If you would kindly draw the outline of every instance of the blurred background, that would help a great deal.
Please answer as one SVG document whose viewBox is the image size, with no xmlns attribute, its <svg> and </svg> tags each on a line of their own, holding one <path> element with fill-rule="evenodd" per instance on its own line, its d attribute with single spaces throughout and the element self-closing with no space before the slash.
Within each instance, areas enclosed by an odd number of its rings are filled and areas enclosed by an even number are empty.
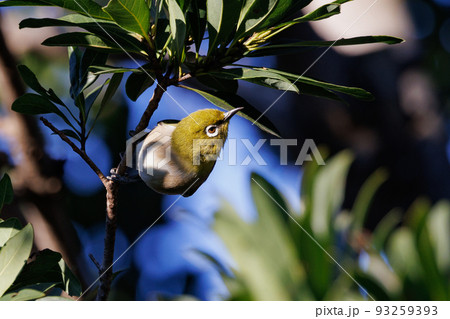
<svg viewBox="0 0 450 319">
<path fill-rule="evenodd" d="M 239 94 L 263 112 L 280 97 L 267 114 L 284 138 L 298 139 L 299 145 L 290 149 L 290 166 L 280 166 L 279 149 L 266 143 L 260 151 L 267 165 L 228 166 L 225 161 L 219 162 L 207 182 L 190 199 L 158 195 L 139 183 L 122 187 L 116 258 L 163 213 L 162 217 L 114 266 L 114 271 L 123 270 L 115 280 L 111 299 L 123 300 L 187 299 L 213 300 L 240 299 L 248 300 L 374 299 L 450 299 L 450 208 L 446 201 L 450 199 L 450 0 L 357 0 L 344 5 L 341 14 L 312 24 L 300 24 L 279 35 L 284 38 L 329 40 L 360 35 L 389 35 L 404 38 L 405 43 L 394 46 L 368 45 L 337 48 L 309 50 L 298 56 L 244 59 L 243 64 L 271 66 L 337 84 L 361 87 L 373 93 L 375 101 L 365 102 L 349 99 L 346 103 L 287 93 L 240 83 Z M 48 248 L 61 252 L 86 287 L 97 278 L 97 270 L 87 255 L 91 253 L 101 261 L 103 248 L 105 194 L 99 179 L 70 148 L 34 119 L 10 111 L 11 103 L 26 90 L 14 70 L 16 64 L 25 64 L 36 73 L 44 86 L 53 88 L 59 96 L 67 96 L 69 86 L 67 50 L 44 47 L 39 43 L 57 32 L 51 28 L 18 30 L 18 22 L 27 17 L 60 17 L 62 11 L 46 8 L 8 9 L 0 10 L 1 35 L 0 42 L 0 171 L 10 170 L 16 195 L 15 202 L 4 211 L 5 217 L 15 216 L 32 223 L 36 231 L 36 250 Z M 128 101 L 123 88 L 108 107 L 88 142 L 87 151 L 104 173 L 119 162 L 129 131 L 135 127 L 152 94 L 151 88 L 135 102 Z M 304 139 L 313 139 L 329 162 L 325 167 L 300 167 L 294 165 Z M 247 138 L 254 144 L 261 138 L 270 138 L 242 118 L 237 117 L 231 122 L 229 138 Z M 167 91 L 190 112 L 212 106 L 194 93 L 173 87 Z M 181 119 L 187 115 L 166 95 L 152 118 L 150 128 L 163 119 Z M 238 164 L 250 154 L 243 144 L 238 143 Z M 259 184 L 284 205 L 275 205 L 265 198 Z M 309 231 L 327 253 L 310 240 L 302 230 Z M 327 254 L 333 256 L 352 276 L 347 276 Z M 320 203 L 329 203 L 325 216 L 318 211 Z M 315 0 L 305 12 L 328 2 Z M 64 125 L 57 117 L 48 116 L 58 128 Z"/>
</svg>

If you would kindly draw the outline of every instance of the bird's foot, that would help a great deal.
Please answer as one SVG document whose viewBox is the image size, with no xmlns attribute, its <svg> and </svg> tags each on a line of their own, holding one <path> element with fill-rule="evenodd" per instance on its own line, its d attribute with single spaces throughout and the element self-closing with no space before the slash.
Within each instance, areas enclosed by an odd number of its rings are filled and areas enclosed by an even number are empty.
<svg viewBox="0 0 450 319">
<path fill-rule="evenodd" d="M 116 168 L 112 168 L 110 171 L 111 176 L 107 176 L 107 179 L 112 181 L 124 184 L 127 184 L 137 182 L 139 181 L 139 176 L 130 176 L 126 173 L 123 175 L 119 175 L 117 174 L 117 170 Z"/>
</svg>

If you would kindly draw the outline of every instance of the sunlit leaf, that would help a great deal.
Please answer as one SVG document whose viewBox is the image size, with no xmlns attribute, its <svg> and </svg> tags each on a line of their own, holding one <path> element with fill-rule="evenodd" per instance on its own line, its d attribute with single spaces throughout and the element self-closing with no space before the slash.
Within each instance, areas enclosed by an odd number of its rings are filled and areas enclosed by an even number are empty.
<svg viewBox="0 0 450 319">
<path fill-rule="evenodd" d="M 12 237 L 18 233 L 22 227 L 21 223 L 20 222 L 17 218 L 10 218 L 5 221 L 1 222 L 0 223 L 0 248 Z"/>
<path fill-rule="evenodd" d="M 181 61 L 185 46 L 186 27 L 186 23 L 183 11 L 181 9 L 176 0 L 166 0 L 169 17 L 170 28 L 172 37 L 174 43 L 174 47 L 175 55 L 178 61 Z"/>
<path fill-rule="evenodd" d="M 246 0 L 244 3 L 240 13 L 239 20 L 237 26 L 237 31 L 235 39 L 239 39 L 253 32 L 257 31 L 258 26 L 270 15 L 275 8 L 276 4 L 282 0 Z"/>
<path fill-rule="evenodd" d="M 270 70 L 262 69 L 234 68 L 229 69 L 224 69 L 220 71 L 210 72 L 210 75 L 214 76 L 218 78 L 222 78 L 232 80 L 243 80 L 260 85 L 281 90 L 288 91 L 299 92 L 298 89 L 289 79 L 278 72 L 273 72 Z"/>
<path fill-rule="evenodd" d="M 107 20 L 111 19 L 108 14 L 103 11 L 101 6 L 94 1 L 90 0 L 78 0 L 74 1 L 60 0 L 49 0 L 41 1 L 37 0 L 33 1 L 11 1 L 7 0 L 7 1 L 0 2 L 0 7 L 13 6 L 56 6 L 60 7 L 88 16 L 95 18 Z"/>
<path fill-rule="evenodd" d="M 354 87 L 349 87 L 338 85 L 317 80 L 311 78 L 282 71 L 274 69 L 268 69 L 272 72 L 282 75 L 294 83 L 299 82 L 311 85 L 316 86 L 329 90 L 337 92 L 346 94 L 362 100 L 369 100 L 367 101 L 373 100 L 373 95 L 369 92 L 363 89 Z M 259 70 L 266 70 L 266 68 L 262 68 Z"/>
<path fill-rule="evenodd" d="M 259 47 L 244 54 L 245 56 L 250 57 L 273 56 L 271 55 L 298 54 L 304 52 L 307 48 L 316 47 L 346 46 L 353 45 L 381 43 L 391 45 L 401 43 L 405 40 L 399 38 L 388 36 L 362 36 L 346 39 L 341 39 L 334 41 L 307 41 L 273 44 Z"/>
<path fill-rule="evenodd" d="M 116 45 L 114 47 L 123 47 L 124 50 L 146 56 L 146 46 L 130 33 L 122 29 L 113 22 L 99 20 L 77 14 L 71 14 L 58 19 L 45 18 L 41 19 L 37 19 L 31 18 L 21 21 L 19 25 L 20 28 L 37 28 L 54 26 L 82 28 L 91 33 Z"/>
<path fill-rule="evenodd" d="M 142 36 L 150 42 L 148 34 L 150 26 L 150 11 L 147 2 L 144 0 L 110 0 L 107 6 L 102 9 L 120 26 L 124 29 L 129 31 L 134 32 Z"/>
<path fill-rule="evenodd" d="M 234 30 L 239 17 L 241 6 L 241 1 L 237 0 L 207 0 L 207 19 L 208 23 L 209 45 L 208 52 L 211 52 L 220 45 L 225 44 L 230 40 L 230 35 Z"/>
<path fill-rule="evenodd" d="M 45 297 L 45 293 L 42 292 L 37 290 L 29 289 L 24 289 L 17 292 L 14 292 L 6 294 L 0 298 L 0 301 L 24 301 L 35 300 L 40 298 Z"/>
<path fill-rule="evenodd" d="M 10 238 L 0 250 L 0 297 L 4 294 L 14 281 L 21 271 L 25 264 L 30 254 L 33 243 L 33 229 L 30 223 L 28 224 L 12 238 Z"/>
</svg>

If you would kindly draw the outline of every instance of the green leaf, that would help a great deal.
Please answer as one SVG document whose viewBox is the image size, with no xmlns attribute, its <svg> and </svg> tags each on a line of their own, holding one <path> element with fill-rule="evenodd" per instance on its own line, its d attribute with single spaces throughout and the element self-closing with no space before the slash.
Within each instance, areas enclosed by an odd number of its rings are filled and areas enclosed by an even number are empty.
<svg viewBox="0 0 450 319">
<path fill-rule="evenodd" d="M 363 232 L 364 222 L 369 211 L 370 206 L 374 199 L 375 194 L 383 183 L 387 180 L 388 176 L 387 172 L 383 169 L 378 169 L 366 180 L 359 191 L 354 203 L 352 210 L 353 219 L 352 226 L 353 231 Z"/>
<path fill-rule="evenodd" d="M 236 263 L 236 276 L 247 293 L 246 299 L 257 300 L 290 300 L 295 299 L 294 295 L 299 289 L 305 298 L 307 287 L 303 284 L 305 276 L 304 270 L 299 262 L 294 245 L 293 240 L 286 231 L 284 218 L 286 214 L 280 207 L 286 207 L 281 195 L 266 181 L 258 175 L 253 174 L 251 185 L 254 201 L 258 208 L 258 218 L 253 222 L 249 223 L 242 220 L 231 207 L 224 207 L 216 214 L 214 229 L 224 242 Z M 278 203 L 272 200 L 269 195 L 277 199 Z"/>
<path fill-rule="evenodd" d="M 6 1 L 0 2 L 0 7 L 15 6 L 56 6 L 60 7 L 88 16 L 95 18 L 106 20 L 110 20 L 109 15 L 102 11 L 102 7 L 94 1 L 90 0 L 78 0 L 74 1 L 60 0 L 49 0 L 41 1 L 37 0 L 33 1 L 10 1 Z"/>
<path fill-rule="evenodd" d="M 124 51 L 138 53 L 134 47 L 124 46 L 100 37 L 91 33 L 81 32 L 71 32 L 57 35 L 49 38 L 45 40 L 42 44 L 46 46 L 76 46 L 89 48 L 103 52 L 108 53 L 121 53 Z"/>
<path fill-rule="evenodd" d="M 372 234 L 372 245 L 376 250 L 380 252 L 384 249 L 390 235 L 398 224 L 401 222 L 402 216 L 402 212 L 398 210 L 394 209 L 387 214 L 378 224 Z"/>
<path fill-rule="evenodd" d="M 268 69 L 263 69 L 234 68 L 230 69 L 224 69 L 218 72 L 210 72 L 209 74 L 218 78 L 222 78 L 230 80 L 244 80 L 256 84 L 268 87 L 286 91 L 291 91 L 299 93 L 298 89 L 289 79 L 278 72 L 273 71 Z"/>
<path fill-rule="evenodd" d="M 45 297 L 45 293 L 41 292 L 37 290 L 29 289 L 24 289 L 17 292 L 15 292 L 6 294 L 0 298 L 0 301 L 26 301 L 39 299 L 43 297 Z"/>
<path fill-rule="evenodd" d="M 107 74 L 122 74 L 128 72 L 140 73 L 143 71 L 139 68 L 126 68 L 110 66 L 94 66 L 90 67 L 91 72 L 96 75 Z"/>
<path fill-rule="evenodd" d="M 240 14 L 241 2 L 240 0 L 207 0 L 207 19 L 208 23 L 209 45 L 208 51 L 209 53 L 216 49 L 220 45 L 225 45 L 230 41 L 230 36 L 234 30 Z"/>
<path fill-rule="evenodd" d="M 77 47 L 70 51 L 70 79 L 71 81 L 70 94 L 73 100 L 77 99 L 79 95 L 89 87 L 97 80 L 98 76 L 91 72 L 90 67 L 93 65 L 104 65 L 107 59 L 107 55 L 101 52 L 96 51 L 88 49 L 87 48 L 84 52 Z"/>
<path fill-rule="evenodd" d="M 19 113 L 30 115 L 36 115 L 43 114 L 54 113 L 59 115 L 63 113 L 50 101 L 45 97 L 35 94 L 31 93 L 27 93 L 17 99 L 16 99 L 12 105 L 12 110 L 13 110 Z"/>
<path fill-rule="evenodd" d="M 10 204 L 13 200 L 13 190 L 11 180 L 8 174 L 4 174 L 1 180 L 0 181 L 0 213 L 3 206 L 5 204 Z"/>
<path fill-rule="evenodd" d="M 106 7 L 103 8 L 116 23 L 124 29 L 129 31 L 134 32 L 142 36 L 150 43 L 149 34 L 148 36 L 150 25 L 150 11 L 148 5 L 145 0 L 111 0 Z"/>
<path fill-rule="evenodd" d="M 53 91 L 54 90 L 48 90 L 48 91 L 43 87 L 41 85 L 38 80 L 36 76 L 29 68 L 24 65 L 19 65 L 18 70 L 22 78 L 27 85 L 36 92 L 45 97 L 46 97 L 52 101 L 63 106 L 65 105 Z"/>
<path fill-rule="evenodd" d="M 33 243 L 33 229 L 30 223 L 13 237 L 9 239 L 0 251 L 0 295 L 1 297 L 13 283 L 23 268 L 30 254 Z"/>
<path fill-rule="evenodd" d="M 47 94 L 47 90 L 42 87 L 34 73 L 26 66 L 24 65 L 20 65 L 17 67 L 20 74 L 25 83 L 32 89 L 38 93 L 42 95 L 46 95 Z"/>
<path fill-rule="evenodd" d="M 258 28 L 262 30 L 263 29 L 268 28 L 275 25 L 275 24 L 280 22 L 291 15 L 297 12 L 301 9 L 308 5 L 313 0 L 284 0 L 282 1 L 278 1 L 275 7 L 271 13 L 267 16 Z"/>
<path fill-rule="evenodd" d="M 59 253 L 46 249 L 37 254 L 36 259 L 26 265 L 18 277 L 12 289 L 19 289 L 30 285 L 42 283 L 53 283 L 57 285 L 55 286 L 62 289 L 71 296 L 79 296 L 81 293 L 81 286 L 79 282 L 67 266 Z"/>
<path fill-rule="evenodd" d="M 236 80 L 232 80 L 220 79 L 213 76 L 209 74 L 205 74 L 200 76 L 196 76 L 197 80 L 204 85 L 209 87 L 217 91 L 228 92 L 235 94 L 237 94 L 236 93 L 238 89 L 238 81 Z"/>
<path fill-rule="evenodd" d="M 237 31 L 236 35 L 235 40 L 243 38 L 243 37 L 259 30 L 258 26 L 271 14 L 279 0 L 246 0 L 242 8 L 238 22 L 237 27 Z"/>
<path fill-rule="evenodd" d="M 307 47 L 320 47 L 343 46 L 367 44 L 382 43 L 390 45 L 396 44 L 404 42 L 404 40 L 396 37 L 386 36 L 362 36 L 346 39 L 341 39 L 334 41 L 306 41 L 268 45 L 259 47 L 251 51 L 245 53 L 244 56 L 251 57 L 255 57 L 290 54 L 296 54 L 304 52 Z"/>
<path fill-rule="evenodd" d="M 204 91 L 181 85 L 178 86 L 192 91 L 200 95 L 213 104 L 219 107 L 228 111 L 238 107 L 244 107 L 244 110 L 238 113 L 237 115 L 242 117 L 253 123 L 262 130 L 271 134 L 279 137 L 279 133 L 273 124 L 264 116 L 260 118 L 261 113 L 242 98 L 236 95 L 226 92 L 222 92 Z M 255 124 L 255 120 L 259 118 L 259 119 Z"/>
<path fill-rule="evenodd" d="M 328 18 L 331 16 L 335 15 L 340 13 L 340 6 L 345 3 L 350 1 L 352 0 L 339 0 L 322 6 L 315 10 L 301 17 L 291 20 L 297 23 L 299 22 L 303 22 L 316 21 Z"/>
<path fill-rule="evenodd" d="M 200 48 L 205 32 L 207 22 L 206 15 L 207 15 L 206 10 L 206 0 L 196 0 L 190 2 L 190 7 L 187 13 L 186 17 L 187 21 L 187 25 L 191 27 L 192 31 L 191 32 L 196 48 L 196 52 L 199 52 Z"/>
<path fill-rule="evenodd" d="M 343 151 L 334 157 L 324 166 L 318 172 L 314 182 L 312 195 L 313 195 L 311 215 L 311 227 L 316 239 L 320 242 L 326 242 L 332 237 L 331 220 L 334 215 L 341 210 L 344 197 L 346 179 L 348 171 L 353 160 L 353 156 L 349 152 Z"/>
<path fill-rule="evenodd" d="M 272 72 L 282 75 L 288 79 L 295 82 L 293 83 L 299 82 L 319 87 L 329 90 L 337 92 L 346 94 L 362 100 L 366 100 L 369 101 L 373 100 L 373 95 L 369 92 L 363 89 L 354 87 L 348 87 L 324 82 L 303 76 L 298 75 L 289 73 L 274 69 L 268 69 Z M 265 68 L 260 70 L 266 70 Z"/>
<path fill-rule="evenodd" d="M 22 226 L 20 222 L 17 218 L 10 218 L 3 222 L 0 222 L 0 248 L 5 245 L 5 244 L 9 239 L 17 234 L 22 228 Z"/>
<path fill-rule="evenodd" d="M 433 247 L 435 247 L 436 257 L 436 261 L 441 273 L 444 274 L 450 272 L 450 207 L 449 203 L 445 201 L 441 201 L 436 204 L 429 213 L 428 221 L 427 225 L 428 231 L 430 235 L 430 241 Z"/>
<path fill-rule="evenodd" d="M 115 73 L 112 77 L 110 81 L 108 86 L 101 103 L 101 107 L 103 107 L 108 103 L 109 103 L 119 87 L 123 77 L 123 73 Z"/>
<path fill-rule="evenodd" d="M 112 22 L 104 21 L 99 20 L 77 14 L 71 14 L 58 19 L 45 18 L 43 19 L 26 19 L 22 21 L 19 26 L 21 28 L 37 28 L 54 26 L 82 28 L 91 33 L 107 41 L 114 43 L 115 47 L 122 47 L 128 51 L 142 55 L 147 56 L 145 45 L 139 41 L 136 37 L 121 28 Z"/>
<path fill-rule="evenodd" d="M 148 73 L 132 73 L 128 78 L 125 86 L 127 95 L 132 101 L 136 101 L 142 93 L 143 93 L 150 87 L 154 84 L 155 74 L 146 72 Z"/>
<path fill-rule="evenodd" d="M 169 16 L 169 21 L 171 33 L 174 44 L 173 50 L 175 54 L 174 55 L 177 61 L 181 61 L 185 47 L 186 27 L 186 23 L 183 11 L 181 9 L 176 0 L 166 0 Z"/>
</svg>

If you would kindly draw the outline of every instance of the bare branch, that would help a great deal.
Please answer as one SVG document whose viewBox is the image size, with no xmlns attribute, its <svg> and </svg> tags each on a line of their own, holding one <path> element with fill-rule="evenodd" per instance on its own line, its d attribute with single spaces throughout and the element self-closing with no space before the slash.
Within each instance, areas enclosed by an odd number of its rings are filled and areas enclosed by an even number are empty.
<svg viewBox="0 0 450 319">
<path fill-rule="evenodd" d="M 39 118 L 43 123 L 46 126 L 50 129 L 56 134 L 65 142 L 71 147 L 73 151 L 79 155 L 90 167 L 97 175 L 100 179 L 106 188 L 109 183 L 108 179 L 105 176 L 92 160 L 90 158 L 86 153 L 86 152 L 82 150 L 71 141 L 64 133 L 59 130 L 54 126 L 48 120 L 43 117 Z"/>
</svg>

